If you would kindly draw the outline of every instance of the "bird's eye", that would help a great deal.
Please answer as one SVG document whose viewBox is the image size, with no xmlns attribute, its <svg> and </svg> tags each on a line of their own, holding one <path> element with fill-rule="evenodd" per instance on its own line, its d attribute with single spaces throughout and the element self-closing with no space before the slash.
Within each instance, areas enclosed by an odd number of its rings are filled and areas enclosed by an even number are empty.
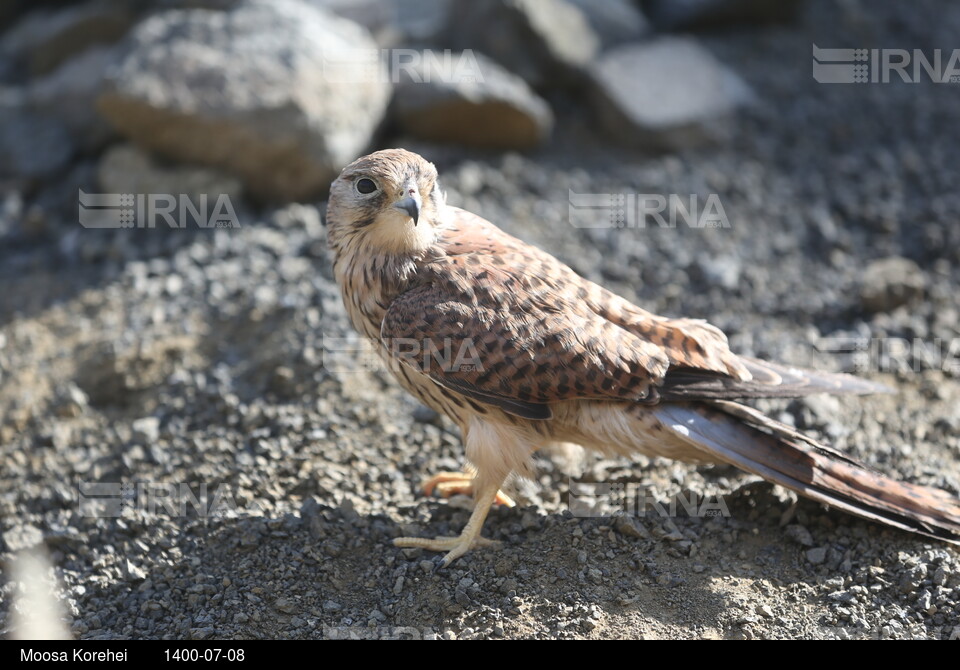
<svg viewBox="0 0 960 670">
<path fill-rule="evenodd" d="M 356 182 L 356 188 L 359 193 L 364 194 L 369 194 L 374 192 L 377 190 L 377 186 L 375 182 L 371 179 L 367 178 L 362 178 Z"/>
</svg>

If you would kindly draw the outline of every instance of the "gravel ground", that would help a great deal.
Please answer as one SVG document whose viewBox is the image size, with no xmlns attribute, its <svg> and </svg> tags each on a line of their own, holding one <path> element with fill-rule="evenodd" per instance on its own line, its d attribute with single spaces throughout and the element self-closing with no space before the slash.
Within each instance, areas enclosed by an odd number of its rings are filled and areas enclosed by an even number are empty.
<svg viewBox="0 0 960 670">
<path fill-rule="evenodd" d="M 240 212 L 240 230 L 84 230 L 73 220 L 77 184 L 92 184 L 92 165 L 79 165 L 59 186 L 40 194 L 23 222 L 29 235 L 9 236 L 0 249 L 0 550 L 6 566 L 15 551 L 45 542 L 64 590 L 62 600 L 73 634 L 80 638 L 502 637 L 507 638 L 960 638 L 960 553 L 953 547 L 890 530 L 805 502 L 727 467 L 698 468 L 655 459 L 605 460 L 574 453 L 542 455 L 539 481 L 519 486 L 520 506 L 492 511 L 485 533 L 504 542 L 499 550 L 475 550 L 446 570 L 434 571 L 433 554 L 390 546 L 398 534 L 455 534 L 469 516 L 466 501 L 423 498 L 418 483 L 429 474 L 462 465 L 462 447 L 452 426 L 416 406 L 381 369 L 324 357 L 322 337 L 344 338 L 350 332 L 327 257 L 321 203 Z M 703 37 L 704 44 L 754 86 L 759 102 L 741 118 L 730 145 L 669 155 L 626 153 L 592 133 L 583 110 L 571 101 L 553 100 L 559 123 L 551 148 L 527 156 L 472 154 L 385 137 L 384 143 L 415 149 L 436 162 L 451 200 L 568 261 L 578 271 L 658 313 L 708 318 L 729 333 L 736 351 L 800 364 L 837 365 L 836 359 L 813 351 L 827 337 L 917 338 L 948 343 L 959 337 L 957 287 L 960 282 L 960 165 L 956 160 L 960 99 L 950 84 L 819 85 L 810 76 L 811 45 L 955 49 L 960 7 L 931 1 L 898 6 L 811 2 L 798 25 L 722 32 Z M 868 374 L 897 388 L 892 396 L 766 404 L 763 408 L 897 477 L 960 493 L 960 351 L 950 365 L 920 358 L 900 372 L 872 357 Z M 731 226 L 717 229 L 576 229 L 566 218 L 568 192 L 718 194 Z M 578 481 L 633 484 L 660 502 L 691 493 L 723 502 L 730 514 L 581 518 L 567 506 L 570 476 Z M 865 266 L 889 255 L 912 259 L 920 267 L 923 297 L 893 310 L 867 309 L 860 290 Z M 118 518 L 84 516 L 78 504 L 79 482 L 133 483 L 138 497 Z M 206 487 L 216 500 L 176 513 L 142 504 L 147 482 Z M 9 623 L 12 587 L 0 591 L 0 613 Z"/>
</svg>

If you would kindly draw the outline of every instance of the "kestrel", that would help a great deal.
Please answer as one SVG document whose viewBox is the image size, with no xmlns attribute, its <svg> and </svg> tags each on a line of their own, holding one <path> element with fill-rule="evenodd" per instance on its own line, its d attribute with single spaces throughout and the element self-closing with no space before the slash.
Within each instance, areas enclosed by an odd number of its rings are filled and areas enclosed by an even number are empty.
<svg viewBox="0 0 960 670">
<path fill-rule="evenodd" d="M 334 270 L 350 320 L 360 334 L 378 343 L 378 350 L 401 385 L 423 403 L 452 419 L 460 428 L 473 473 L 442 473 L 428 484 L 449 490 L 471 488 L 475 507 L 459 537 L 399 538 L 393 544 L 446 552 L 444 566 L 486 540 L 480 536 L 482 525 L 504 482 L 510 475 L 531 476 L 533 452 L 552 443 L 574 443 L 611 455 L 646 454 L 697 463 L 728 463 L 832 507 L 881 523 L 950 542 L 960 542 L 960 501 L 943 491 L 893 480 L 735 400 L 800 396 L 819 392 L 866 394 L 890 389 L 849 375 L 796 369 L 733 354 L 722 331 L 702 320 L 656 316 L 581 276 L 552 256 L 509 235 L 479 216 L 446 204 L 434 166 L 420 156 L 399 148 L 372 153 L 349 164 L 332 184 L 327 213 L 328 239 L 335 256 Z"/>
</svg>

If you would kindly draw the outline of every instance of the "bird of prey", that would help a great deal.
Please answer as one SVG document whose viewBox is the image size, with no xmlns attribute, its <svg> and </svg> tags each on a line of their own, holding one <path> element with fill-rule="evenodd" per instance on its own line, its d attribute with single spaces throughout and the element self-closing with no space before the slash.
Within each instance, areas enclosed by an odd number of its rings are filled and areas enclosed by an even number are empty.
<svg viewBox="0 0 960 670">
<path fill-rule="evenodd" d="M 450 418 L 460 428 L 472 472 L 438 474 L 427 486 L 473 491 L 475 508 L 459 537 L 398 538 L 394 545 L 446 552 L 444 566 L 477 545 L 490 543 L 479 533 L 492 503 L 508 500 L 498 491 L 511 474 L 530 477 L 532 453 L 553 443 L 573 443 L 611 455 L 645 454 L 689 462 L 730 464 L 830 506 L 887 525 L 952 542 L 960 542 L 960 501 L 944 491 L 891 480 L 833 449 L 736 401 L 755 398 L 794 397 L 815 393 L 872 393 L 889 389 L 849 375 L 802 370 L 734 354 L 721 330 L 700 319 L 657 317 L 578 274 L 556 258 L 509 235 L 479 216 L 446 204 L 432 163 L 404 149 L 391 149 L 364 156 L 344 168 L 331 187 L 327 213 L 328 241 L 335 256 L 334 271 L 350 321 L 361 335 L 372 340 L 401 385 L 423 403 Z"/>
</svg>

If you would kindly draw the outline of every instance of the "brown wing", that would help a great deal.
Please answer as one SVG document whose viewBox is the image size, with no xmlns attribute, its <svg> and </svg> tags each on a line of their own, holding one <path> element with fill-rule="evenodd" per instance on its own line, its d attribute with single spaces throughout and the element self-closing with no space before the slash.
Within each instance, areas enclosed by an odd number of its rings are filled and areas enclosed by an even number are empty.
<svg viewBox="0 0 960 670">
<path fill-rule="evenodd" d="M 423 371 L 448 388 L 528 418 L 549 418 L 549 402 L 572 399 L 610 399 L 640 401 L 788 397 L 819 392 L 871 393 L 888 389 L 850 376 L 800 370 L 740 357 L 730 351 L 724 333 L 702 320 L 671 319 L 654 315 L 580 276 L 552 256 L 509 235 L 481 217 L 450 207 L 451 218 L 441 233 L 440 245 L 447 255 L 431 263 L 423 274 L 423 283 L 395 300 L 386 314 L 380 334 L 398 359 Z"/>
<path fill-rule="evenodd" d="M 479 255 L 493 259 L 509 252 L 526 257 L 527 270 L 536 276 L 548 279 L 568 292 L 570 298 L 583 308 L 661 349 L 673 366 L 718 373 L 738 379 L 750 379 L 750 374 L 738 357 L 729 350 L 726 337 L 720 330 L 704 321 L 695 319 L 672 319 L 658 316 L 644 310 L 606 289 L 577 275 L 573 270 L 542 250 L 509 235 L 479 216 L 451 207 L 452 217 L 442 234 L 441 246 L 453 257 Z"/>
<path fill-rule="evenodd" d="M 550 418 L 548 403 L 575 398 L 598 398 L 639 401 L 650 398 L 653 387 L 661 382 L 669 362 L 659 347 L 600 317 L 576 300 L 574 287 L 556 282 L 554 277 L 542 271 L 540 259 L 511 251 L 493 255 L 475 253 L 443 258 L 429 264 L 421 276 L 426 282 L 395 299 L 385 314 L 380 337 L 394 358 L 429 375 L 443 386 L 528 418 Z"/>
</svg>

